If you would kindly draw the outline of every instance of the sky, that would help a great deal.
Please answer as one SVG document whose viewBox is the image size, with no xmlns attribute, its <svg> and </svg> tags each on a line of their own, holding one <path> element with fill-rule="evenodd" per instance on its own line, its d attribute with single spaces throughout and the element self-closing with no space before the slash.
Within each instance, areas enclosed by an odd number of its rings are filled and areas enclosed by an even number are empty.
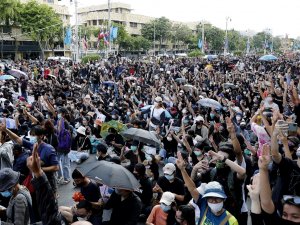
<svg viewBox="0 0 300 225">
<path fill-rule="evenodd" d="M 133 10 L 132 13 L 156 17 L 160 17 L 164 16 L 174 21 L 191 22 L 204 20 L 222 29 L 225 29 L 226 23 L 226 17 L 230 17 L 231 21 L 228 24 L 228 29 L 233 29 L 241 31 L 245 31 L 248 30 L 257 32 L 269 29 L 274 36 L 283 36 L 288 35 L 288 37 L 295 38 L 300 37 L 300 0 L 214 0 L 186 0 L 182 1 L 176 0 L 111 0 L 111 2 L 120 2 L 130 4 Z M 103 0 L 79 0 L 79 7 L 101 4 L 107 4 L 107 1 Z M 74 5 L 69 4 L 71 13 L 74 13 Z M 63 0 L 61 4 L 68 4 L 69 0 Z"/>
</svg>

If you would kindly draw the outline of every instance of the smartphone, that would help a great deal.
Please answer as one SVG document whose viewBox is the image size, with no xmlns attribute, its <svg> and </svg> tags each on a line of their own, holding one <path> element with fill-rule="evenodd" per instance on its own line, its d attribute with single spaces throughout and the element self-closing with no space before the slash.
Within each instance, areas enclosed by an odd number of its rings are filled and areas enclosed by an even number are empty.
<svg viewBox="0 0 300 225">
<path fill-rule="evenodd" d="M 288 136 L 296 136 L 297 134 L 298 124 L 296 123 L 289 123 L 288 126 Z"/>
</svg>

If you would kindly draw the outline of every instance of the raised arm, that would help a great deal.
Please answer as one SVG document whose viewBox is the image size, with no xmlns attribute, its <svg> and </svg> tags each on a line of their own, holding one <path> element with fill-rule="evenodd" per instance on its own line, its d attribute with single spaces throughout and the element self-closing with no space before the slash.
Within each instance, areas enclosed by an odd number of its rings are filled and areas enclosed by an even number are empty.
<svg viewBox="0 0 300 225">
<path fill-rule="evenodd" d="M 269 214 L 273 214 L 275 210 L 275 208 L 274 204 L 272 200 L 272 193 L 269 180 L 269 175 L 268 166 L 271 161 L 270 151 L 270 147 L 268 144 L 264 144 L 262 152 L 262 156 L 259 159 L 258 166 L 259 164 L 260 184 L 260 194 L 261 206 L 264 211 Z"/>
<path fill-rule="evenodd" d="M 189 176 L 185 169 L 185 163 L 182 157 L 180 152 L 177 153 L 177 158 L 178 158 L 176 162 L 177 167 L 179 168 L 182 174 L 184 181 L 184 182 L 190 193 L 195 202 L 197 202 L 200 196 L 200 195 L 197 189 L 195 184 L 191 178 Z"/>
<path fill-rule="evenodd" d="M 227 116 L 226 121 L 227 129 L 229 133 L 233 146 L 234 151 L 238 162 L 240 165 L 243 161 L 243 154 L 241 146 L 238 139 L 237 138 L 234 126 L 230 118 L 228 117 Z"/>
<path fill-rule="evenodd" d="M 6 121 L 7 120 L 3 119 L 1 124 L 0 125 L 0 131 L 4 132 L 8 135 L 10 139 L 14 141 L 20 145 L 22 145 L 22 138 L 20 137 L 16 134 L 10 130 L 6 128 Z"/>
</svg>

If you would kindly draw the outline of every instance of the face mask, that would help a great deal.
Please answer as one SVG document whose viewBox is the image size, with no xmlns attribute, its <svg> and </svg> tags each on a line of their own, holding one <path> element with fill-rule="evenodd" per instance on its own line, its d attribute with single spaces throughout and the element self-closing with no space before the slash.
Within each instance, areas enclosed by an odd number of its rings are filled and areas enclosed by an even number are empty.
<svg viewBox="0 0 300 225">
<path fill-rule="evenodd" d="M 239 121 L 243 118 L 240 116 L 236 116 L 236 120 Z"/>
<path fill-rule="evenodd" d="M 126 113 L 128 117 L 129 116 L 131 115 L 131 112 L 128 112 Z"/>
<path fill-rule="evenodd" d="M 219 161 L 217 161 L 216 166 L 217 169 L 221 169 L 225 168 L 225 164 L 226 166 L 225 162 Z"/>
<path fill-rule="evenodd" d="M 35 144 L 37 141 L 37 137 L 35 136 L 31 136 L 29 137 L 29 141 L 31 144 Z"/>
<path fill-rule="evenodd" d="M 212 204 L 214 203 L 209 203 L 208 201 L 208 205 L 209 207 L 213 213 L 217 213 L 221 211 L 223 207 L 223 202 Z"/>
<path fill-rule="evenodd" d="M 268 102 L 272 102 L 272 97 L 267 97 L 266 100 Z"/>
<path fill-rule="evenodd" d="M 114 115 L 112 117 L 112 119 L 116 120 L 114 119 L 118 118 Z"/>
<path fill-rule="evenodd" d="M 3 191 L 5 192 L 0 192 L 0 193 L 3 197 L 8 198 L 12 196 L 12 192 L 10 191 Z"/>
<path fill-rule="evenodd" d="M 129 148 L 133 151 L 136 151 L 137 150 L 137 146 L 132 146 Z"/>
<path fill-rule="evenodd" d="M 160 205 L 161 209 L 165 212 L 168 212 L 171 208 L 171 206 L 168 206 L 162 203 Z"/>
<path fill-rule="evenodd" d="M 169 137 L 168 135 L 167 139 L 169 142 L 172 141 L 172 137 Z"/>
<path fill-rule="evenodd" d="M 188 124 L 189 122 L 190 121 L 185 119 L 183 122 L 184 124 Z"/>
<path fill-rule="evenodd" d="M 182 114 L 186 114 L 187 112 L 186 108 L 185 110 L 184 108 L 182 111 Z"/>
<path fill-rule="evenodd" d="M 197 156 L 201 156 L 202 154 L 202 152 L 200 151 L 194 151 L 194 154 Z"/>
<path fill-rule="evenodd" d="M 210 114 L 211 119 L 214 119 L 215 115 L 214 114 Z"/>
<path fill-rule="evenodd" d="M 245 95 L 248 93 L 245 91 L 242 93 Z"/>
<path fill-rule="evenodd" d="M 169 175 L 165 174 L 164 176 L 165 176 L 168 181 L 169 179 L 169 181 L 174 179 L 174 175 Z"/>
<path fill-rule="evenodd" d="M 61 116 L 63 115 L 59 114 L 57 115 L 58 119 L 61 119 L 63 117 Z"/>
</svg>

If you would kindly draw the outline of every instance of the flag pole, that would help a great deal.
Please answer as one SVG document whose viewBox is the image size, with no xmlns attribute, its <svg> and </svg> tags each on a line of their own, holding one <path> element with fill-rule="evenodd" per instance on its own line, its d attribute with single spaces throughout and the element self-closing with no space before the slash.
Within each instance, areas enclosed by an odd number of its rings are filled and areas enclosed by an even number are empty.
<svg viewBox="0 0 300 225">
<path fill-rule="evenodd" d="M 111 5 L 110 0 L 108 0 L 108 31 L 110 32 L 111 22 Z M 110 54 L 111 52 L 111 37 L 110 39 L 111 34 L 109 33 L 109 37 L 108 39 L 109 41 L 108 46 L 108 50 Z M 108 52 L 107 55 L 108 57 Z"/>
</svg>

